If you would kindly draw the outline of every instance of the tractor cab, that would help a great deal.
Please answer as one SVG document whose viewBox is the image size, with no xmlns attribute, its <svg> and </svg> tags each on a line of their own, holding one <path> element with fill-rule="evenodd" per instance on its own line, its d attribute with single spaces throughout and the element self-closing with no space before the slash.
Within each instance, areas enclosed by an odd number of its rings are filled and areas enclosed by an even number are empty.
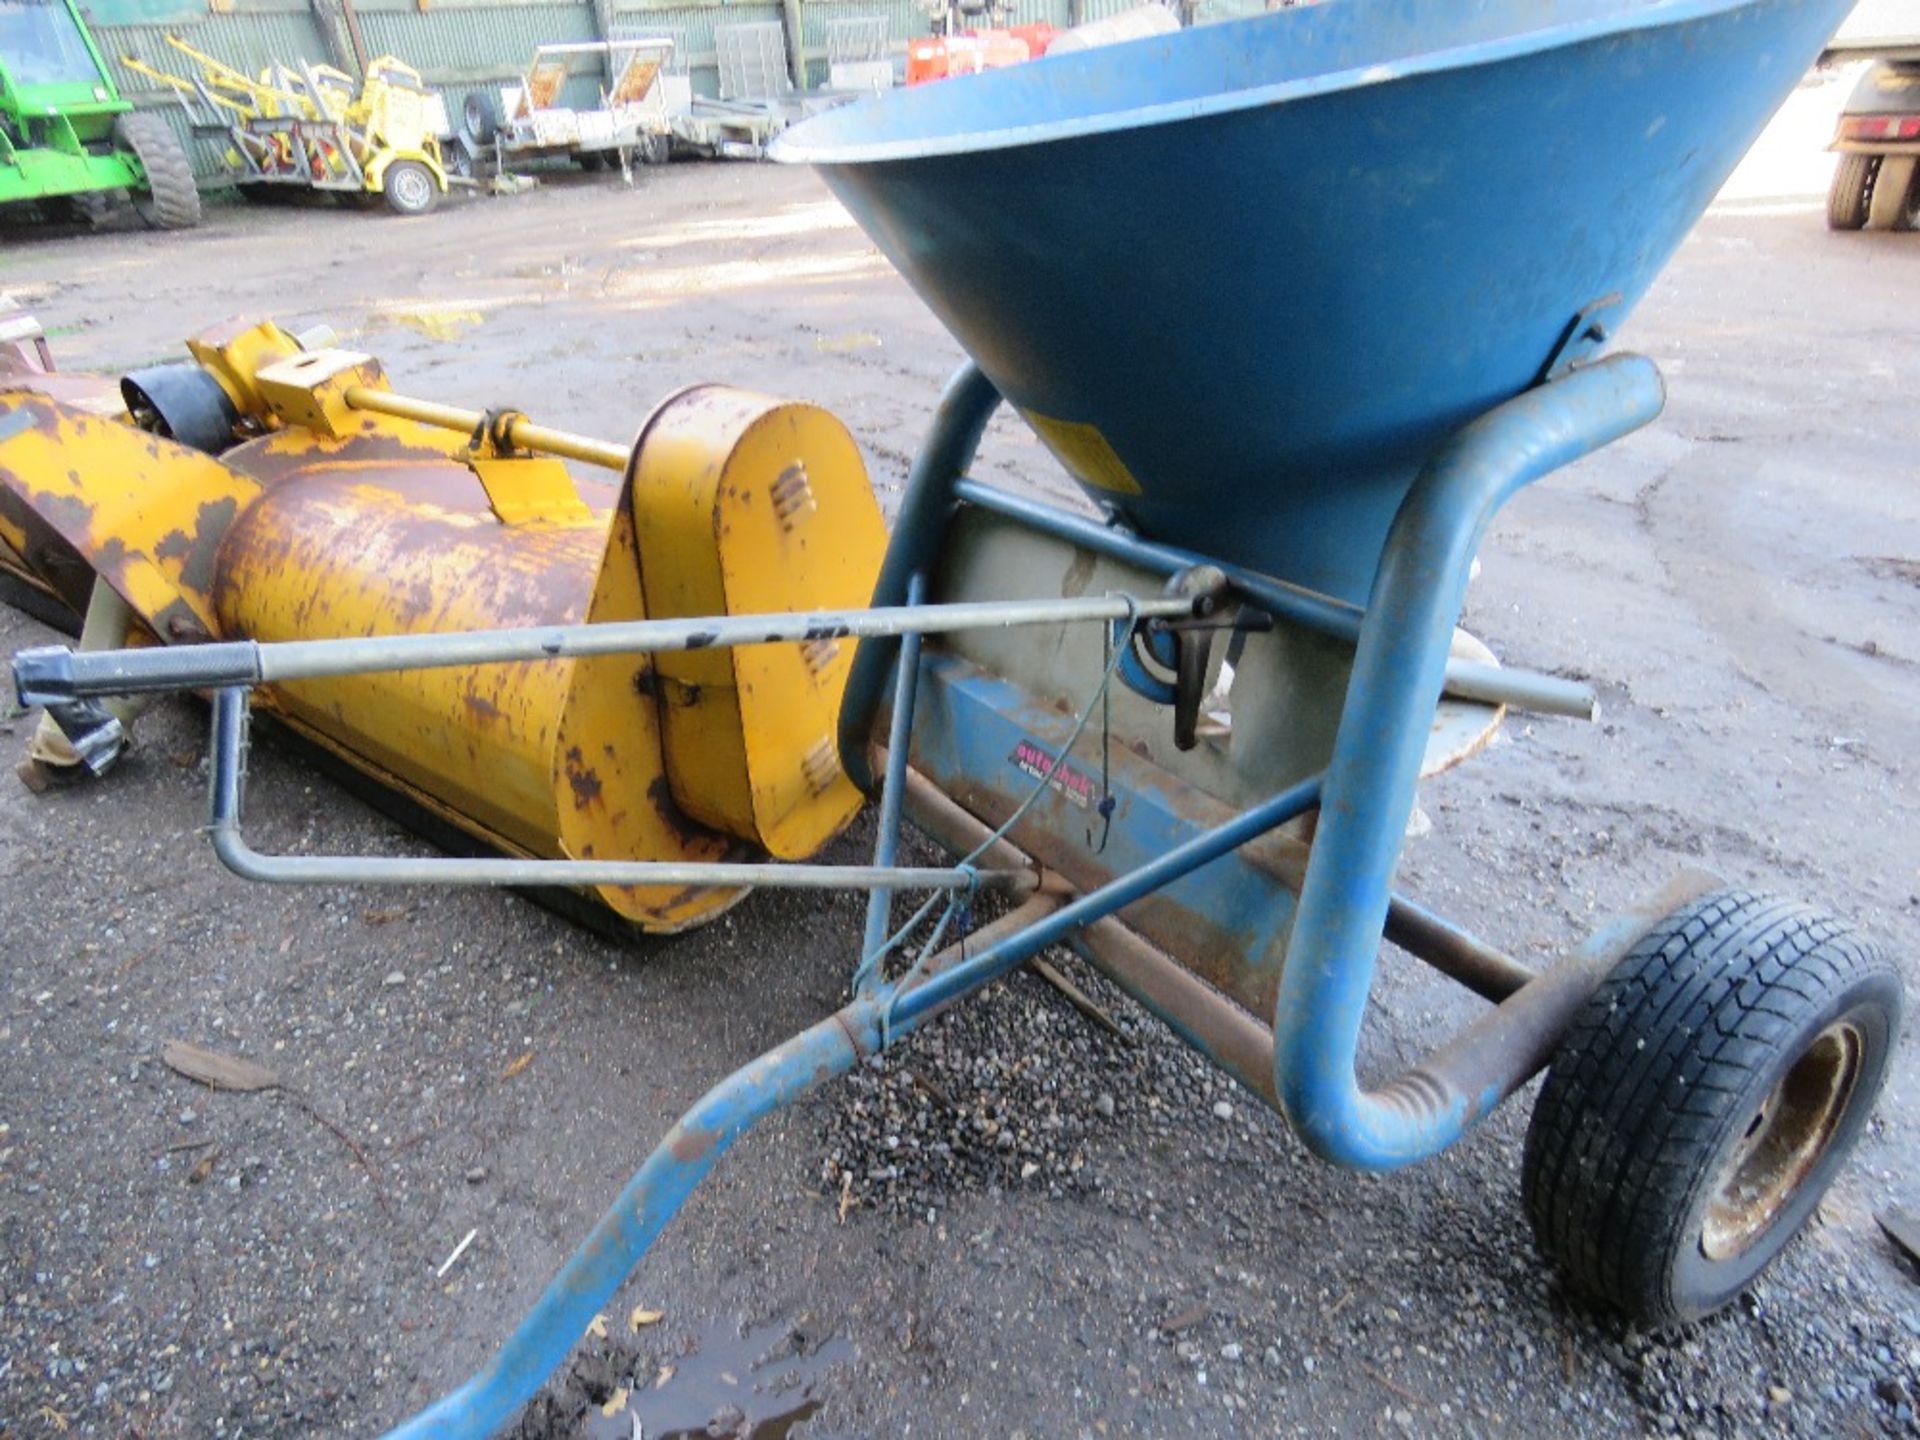
<svg viewBox="0 0 1920 1440">
<path fill-rule="evenodd" d="M 87 111 L 111 114 L 125 110 L 70 0 L 0 0 L 0 95 L 9 116 L 40 116 L 56 113 L 71 115 Z"/>
<path fill-rule="evenodd" d="M 160 115 L 135 111 L 119 92 L 72 0 L 0 0 L 0 202 L 33 202 L 44 217 L 89 223 L 116 193 L 124 192 L 143 221 L 157 228 L 180 228 L 199 223 L 200 203 L 191 166 L 177 136 Z"/>
</svg>

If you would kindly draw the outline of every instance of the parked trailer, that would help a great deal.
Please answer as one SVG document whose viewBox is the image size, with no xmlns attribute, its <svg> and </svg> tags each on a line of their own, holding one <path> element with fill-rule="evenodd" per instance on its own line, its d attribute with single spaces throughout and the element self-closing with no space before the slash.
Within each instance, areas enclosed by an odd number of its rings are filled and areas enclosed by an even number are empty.
<svg viewBox="0 0 1920 1440">
<path fill-rule="evenodd" d="M 501 90 L 498 101 L 479 90 L 467 96 L 460 133 L 455 137 L 456 163 L 468 175 L 483 164 L 503 173 L 516 161 L 569 158 L 588 170 L 617 165 L 630 184 L 632 162 L 665 163 L 671 129 L 664 71 L 675 47 L 667 38 L 538 45 L 519 84 Z M 565 85 L 581 64 L 590 61 L 608 75 L 594 107 L 578 108 L 564 104 Z"/>
<path fill-rule="evenodd" d="M 816 604 L 835 559 L 813 517 L 859 510 L 836 425 L 752 421 L 758 401 L 695 389 L 666 401 L 630 449 L 395 396 L 368 357 L 202 341 L 197 359 L 251 438 L 216 455 L 154 438 L 137 505 L 122 466 L 72 464 L 74 494 L 12 493 L 167 645 L 16 655 L 15 687 L 81 741 L 112 731 L 105 698 L 198 686 L 214 692 L 211 839 L 224 864 L 268 883 L 559 884 L 679 899 L 655 918 L 693 924 L 751 885 L 851 885 L 872 892 L 845 1006 L 716 1084 L 670 1131 L 486 1368 L 393 1433 L 402 1437 L 491 1435 L 541 1387 L 719 1157 L 753 1125 L 1059 942 L 1070 945 L 1287 1120 L 1317 1156 L 1364 1171 L 1410 1166 L 1448 1147 L 1544 1068 L 1520 1181 L 1539 1246 L 1573 1286 L 1651 1326 L 1694 1319 L 1730 1303 L 1806 1222 L 1869 1116 L 1901 1023 L 1900 973 L 1844 923 L 1689 873 L 1536 971 L 1393 889 L 1420 775 L 1479 750 L 1509 704 L 1592 712 L 1589 692 L 1461 656 L 1455 631 L 1476 550 L 1495 514 L 1529 484 L 1653 421 L 1665 396 L 1653 362 L 1607 346 L 1673 251 L 1843 16 L 1849 0 L 1487 0 L 1470 8 L 1330 1 L 894 93 L 792 130 L 778 157 L 812 165 L 971 355 L 939 400 L 865 605 Z M 261 856 L 241 828 L 247 714 L 254 693 L 422 796 L 493 808 L 505 858 Z M 1491 1003 L 1478 1018 L 1400 1076 L 1363 1089 L 1354 1067 L 1378 953 L 1386 939 Z M 969 477 L 985 426 L 1011 405 L 1104 511 L 1098 520 Z M 508 817 L 629 812 L 660 774 L 694 818 L 653 852 L 514 840 Z M 873 864 L 824 868 L 801 857 L 844 813 L 830 803 L 782 862 L 761 823 L 815 793 L 878 801 Z M 510 771 L 432 741 L 461 695 L 506 683 Z M 57 401 L 0 398 L 0 479 L 26 454 L 73 456 Z M 376 476 L 349 506 L 305 506 L 279 489 L 316 468 L 358 460 Z M 770 655 L 808 702 L 747 718 L 744 667 Z M 554 454 L 619 470 L 621 486 L 598 508 L 539 464 Z M 585 609 L 549 594 L 570 547 L 605 547 Z M 949 850 L 944 866 L 898 864 L 904 817 Z M 457 543 L 415 525 L 407 490 L 464 516 Z M 1010 907 L 965 935 L 983 891 Z M 377 613 L 326 617 L 350 593 Z M 162 507 L 192 526 L 153 534 Z M 649 542 L 676 566 L 658 586 Z M 211 609 L 195 587 L 225 569 Z M 839 744 L 808 744 L 825 714 Z"/>
</svg>

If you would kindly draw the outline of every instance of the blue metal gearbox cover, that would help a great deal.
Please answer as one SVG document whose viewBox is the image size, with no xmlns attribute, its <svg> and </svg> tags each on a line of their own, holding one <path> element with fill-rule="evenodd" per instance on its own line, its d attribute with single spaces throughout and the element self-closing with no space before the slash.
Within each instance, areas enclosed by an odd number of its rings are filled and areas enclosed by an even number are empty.
<svg viewBox="0 0 1920 1440">
<path fill-rule="evenodd" d="M 829 112 L 785 134 L 775 158 L 815 164 L 850 212 L 1078 480 L 1151 538 L 1188 547 L 1364 603 L 1387 526 L 1416 470 L 1455 428 L 1536 382 L 1586 307 L 1618 294 L 1601 318 L 1617 327 L 1849 9 L 1852 0 L 1460 0 L 1329 0 L 1313 5 L 934 83 Z"/>
</svg>

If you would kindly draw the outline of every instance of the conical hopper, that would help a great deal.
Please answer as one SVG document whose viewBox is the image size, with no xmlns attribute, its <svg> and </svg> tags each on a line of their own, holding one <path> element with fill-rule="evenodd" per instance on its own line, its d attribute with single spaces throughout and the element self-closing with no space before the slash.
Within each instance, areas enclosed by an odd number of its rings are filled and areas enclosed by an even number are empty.
<svg viewBox="0 0 1920 1440">
<path fill-rule="evenodd" d="M 846 207 L 1077 479 L 1146 534 L 1362 602 L 1385 529 L 1418 467 L 1455 427 L 1538 381 L 1587 307 L 1613 333 L 1850 7 L 1851 0 L 1461 0 L 1333 0 L 935 84 L 832 111 L 786 134 L 777 158 L 815 164 Z"/>
</svg>

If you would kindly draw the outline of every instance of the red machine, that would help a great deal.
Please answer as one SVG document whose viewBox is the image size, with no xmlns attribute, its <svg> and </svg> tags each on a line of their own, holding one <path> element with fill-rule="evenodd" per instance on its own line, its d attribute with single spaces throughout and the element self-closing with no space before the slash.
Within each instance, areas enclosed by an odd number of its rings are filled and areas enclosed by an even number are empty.
<svg viewBox="0 0 1920 1440">
<path fill-rule="evenodd" d="M 1011 7 L 992 0 L 946 0 L 934 16 L 932 35 L 909 41 L 906 84 L 912 86 L 939 79 L 1022 63 L 1044 55 L 1058 33 L 1057 27 L 1043 23 L 1011 27 L 1004 25 Z"/>
</svg>

